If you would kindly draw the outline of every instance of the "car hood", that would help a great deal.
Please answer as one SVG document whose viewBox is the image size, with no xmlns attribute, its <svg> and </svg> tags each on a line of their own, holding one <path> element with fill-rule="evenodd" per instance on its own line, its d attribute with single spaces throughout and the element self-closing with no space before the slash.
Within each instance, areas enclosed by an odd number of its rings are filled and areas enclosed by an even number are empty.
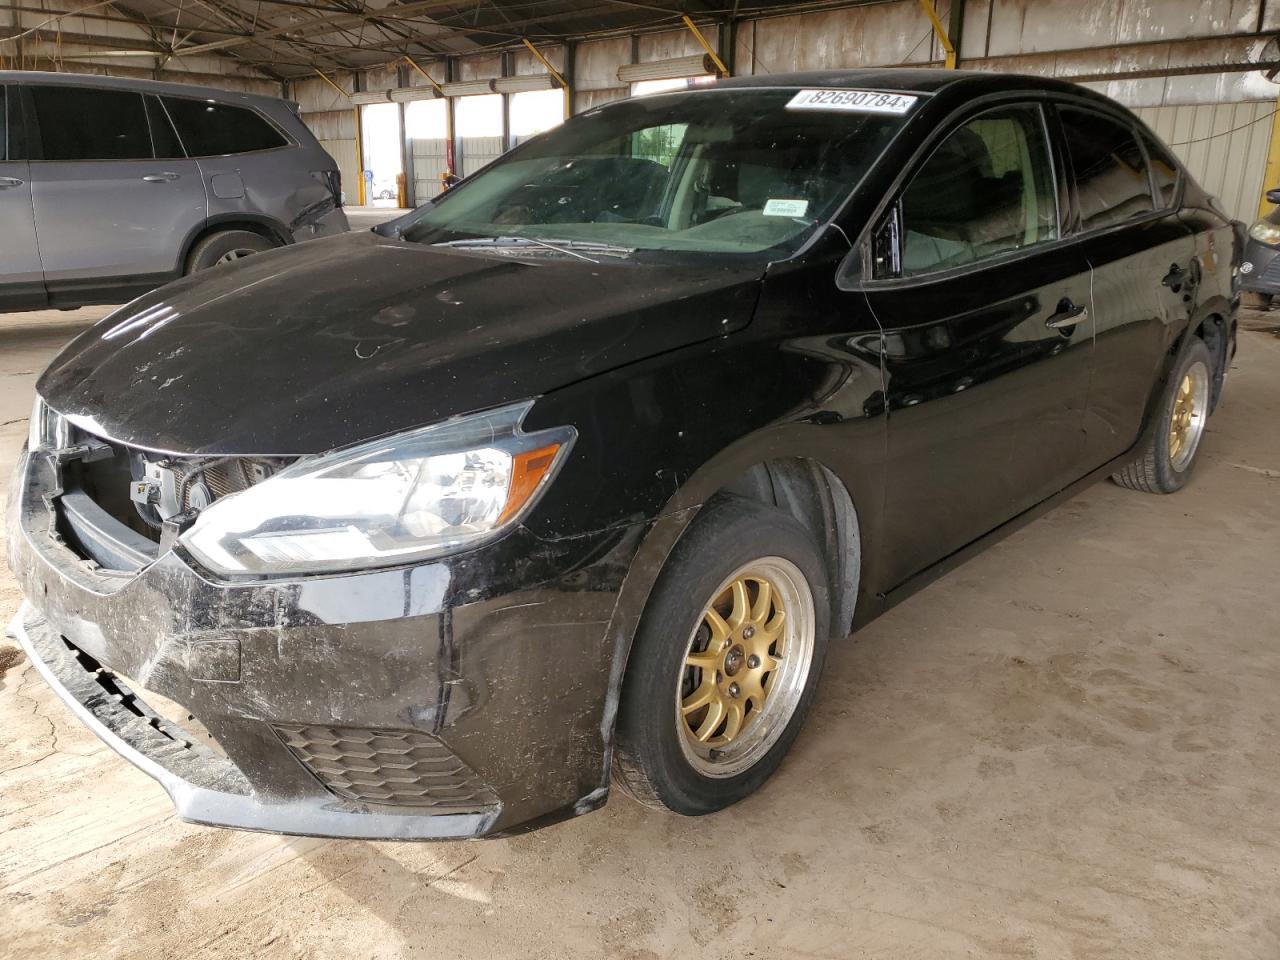
<svg viewBox="0 0 1280 960">
<path fill-rule="evenodd" d="M 308 243 L 264 254 L 172 283 L 116 311 L 68 345 L 41 377 L 37 389 L 49 406 L 91 432 L 127 444 L 173 453 L 289 455 L 316 453 L 542 394 L 592 375 L 738 329 L 749 321 L 763 270 L 760 265 L 655 265 L 604 257 L 597 263 L 553 254 L 517 258 L 411 244 L 368 232 Z"/>
</svg>

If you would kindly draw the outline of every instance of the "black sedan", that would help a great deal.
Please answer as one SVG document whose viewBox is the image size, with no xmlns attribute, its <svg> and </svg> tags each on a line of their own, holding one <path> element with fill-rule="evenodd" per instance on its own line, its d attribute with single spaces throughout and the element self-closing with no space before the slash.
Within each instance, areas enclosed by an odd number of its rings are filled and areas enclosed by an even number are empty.
<svg viewBox="0 0 1280 960">
<path fill-rule="evenodd" d="M 1100 477 L 1149 493 L 1172 493 L 1187 483 L 1235 345 L 1237 243 L 1230 223 L 1146 126 L 1111 100 L 1048 79 L 885 69 L 749 78 L 598 107 L 521 146 L 431 204 L 377 231 L 283 249 L 180 281 L 122 308 L 71 343 L 40 379 L 30 438 L 8 499 L 9 560 L 28 598 L 11 629 L 46 679 L 87 725 L 163 785 L 188 821 L 285 833 L 388 838 L 472 837 L 524 830 L 600 807 L 613 779 L 639 800 L 689 815 L 716 811 L 751 793 L 779 766 L 801 729 L 832 637 L 842 638 L 999 535 Z"/>
</svg>

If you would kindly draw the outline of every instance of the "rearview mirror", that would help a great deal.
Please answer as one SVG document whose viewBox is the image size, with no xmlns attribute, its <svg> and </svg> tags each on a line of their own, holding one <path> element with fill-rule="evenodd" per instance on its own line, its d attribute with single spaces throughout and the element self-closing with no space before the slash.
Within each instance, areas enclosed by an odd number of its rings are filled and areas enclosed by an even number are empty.
<svg viewBox="0 0 1280 960">
<path fill-rule="evenodd" d="M 1269 203 L 1280 205 L 1280 188 L 1274 188 L 1266 191 L 1266 198 Z"/>
</svg>

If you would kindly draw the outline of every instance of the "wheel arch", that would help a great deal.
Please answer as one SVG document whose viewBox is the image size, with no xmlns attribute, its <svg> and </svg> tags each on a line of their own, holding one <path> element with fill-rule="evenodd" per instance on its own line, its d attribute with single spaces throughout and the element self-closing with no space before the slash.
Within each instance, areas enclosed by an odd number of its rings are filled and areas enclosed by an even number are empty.
<svg viewBox="0 0 1280 960">
<path fill-rule="evenodd" d="M 1231 315 L 1229 305 L 1213 304 L 1211 312 L 1202 313 L 1189 324 L 1189 331 L 1195 336 L 1204 341 L 1209 349 L 1213 362 L 1210 403 L 1209 408 L 1211 414 L 1216 408 L 1220 400 L 1229 363 L 1231 359 L 1231 345 L 1233 338 L 1228 319 Z"/>
<path fill-rule="evenodd" d="M 859 599 L 869 599 L 864 576 L 868 512 L 874 493 L 870 477 L 849 485 L 831 464 L 801 443 L 785 449 L 769 443 L 756 457 L 744 454 L 740 443 L 702 467 L 670 499 L 667 506 L 646 532 L 632 559 L 610 621 L 607 635 L 614 652 L 601 732 L 612 756 L 615 724 L 635 633 L 654 587 L 670 553 L 695 520 L 703 505 L 718 495 L 741 496 L 779 506 L 813 532 L 820 524 L 827 527 L 817 539 L 827 563 L 831 589 L 833 631 L 842 636 L 851 629 L 855 613 L 860 613 Z"/>
<path fill-rule="evenodd" d="M 256 234 L 281 246 L 294 243 L 292 236 L 283 224 L 269 217 L 262 215 L 237 213 L 220 215 L 206 219 L 203 225 L 193 230 L 188 236 L 181 249 L 182 253 L 178 266 L 180 275 L 186 275 L 191 254 L 197 244 L 215 234 L 235 230 L 242 230 Z"/>
</svg>

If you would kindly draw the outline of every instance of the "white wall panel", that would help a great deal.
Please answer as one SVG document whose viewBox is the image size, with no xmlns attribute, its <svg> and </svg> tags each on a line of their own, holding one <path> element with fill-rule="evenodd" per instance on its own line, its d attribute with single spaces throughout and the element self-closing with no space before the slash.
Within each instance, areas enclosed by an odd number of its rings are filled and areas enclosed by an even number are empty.
<svg viewBox="0 0 1280 960">
<path fill-rule="evenodd" d="M 357 159 L 356 142 L 354 138 L 337 140 L 320 140 L 320 144 L 336 162 L 341 173 L 342 187 L 347 204 L 356 205 L 359 201 L 360 166 Z"/>
<path fill-rule="evenodd" d="M 586 91 L 615 88 L 619 86 L 617 71 L 621 64 L 629 63 L 631 59 L 631 41 L 627 36 L 602 40 L 579 43 L 575 51 L 574 87 L 580 94 Z"/>
<path fill-rule="evenodd" d="M 1231 215 L 1246 222 L 1256 219 L 1260 199 L 1266 186 L 1263 182 L 1275 107 L 1272 102 L 1246 102 L 1140 108 L 1135 111 L 1170 147 L 1202 186 L 1218 198 Z"/>
</svg>

